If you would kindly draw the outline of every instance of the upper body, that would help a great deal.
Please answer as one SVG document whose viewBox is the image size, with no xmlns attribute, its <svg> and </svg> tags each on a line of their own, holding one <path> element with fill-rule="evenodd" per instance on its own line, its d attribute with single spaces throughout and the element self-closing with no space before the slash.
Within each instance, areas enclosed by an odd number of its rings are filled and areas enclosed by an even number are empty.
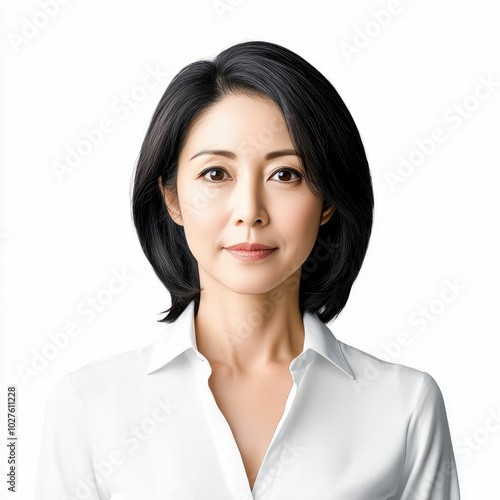
<svg viewBox="0 0 500 500">
<path fill-rule="evenodd" d="M 239 450 L 227 421 L 218 406 L 208 383 L 212 371 L 209 361 L 198 350 L 195 337 L 193 302 L 176 321 L 171 324 L 157 343 L 90 363 L 64 376 L 51 394 L 45 414 L 43 439 L 39 457 L 36 500 L 87 499 L 140 500 L 144 499 L 285 500 L 376 500 L 405 499 L 459 500 L 459 493 L 455 462 L 443 399 L 437 384 L 431 376 L 415 369 L 383 361 L 337 340 L 329 328 L 314 315 L 305 312 L 303 323 L 305 336 L 303 350 L 290 364 L 292 387 L 252 489 Z"/>
<path fill-rule="evenodd" d="M 444 404 L 437 384 L 429 375 L 400 365 L 385 363 L 338 341 L 325 325 L 342 311 L 365 256 L 373 218 L 373 195 L 367 159 L 355 122 L 335 89 L 321 73 L 292 51 L 273 43 L 245 42 L 226 49 L 212 61 L 196 61 L 179 72 L 170 83 L 155 112 L 142 147 L 134 181 L 133 214 L 142 249 L 171 296 L 171 308 L 163 320 L 171 324 L 160 342 L 87 365 L 64 376 L 52 394 L 47 408 L 37 483 L 38 500 L 101 499 L 320 500 L 459 499 L 458 482 Z"/>
</svg>

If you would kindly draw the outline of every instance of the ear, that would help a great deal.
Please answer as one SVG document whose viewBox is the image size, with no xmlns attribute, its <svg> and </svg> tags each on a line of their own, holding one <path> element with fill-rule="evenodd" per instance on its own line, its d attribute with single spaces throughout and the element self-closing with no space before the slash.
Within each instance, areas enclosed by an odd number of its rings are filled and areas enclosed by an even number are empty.
<svg viewBox="0 0 500 500">
<path fill-rule="evenodd" d="M 323 209 L 322 216 L 320 223 L 320 225 L 322 225 L 329 221 L 332 216 L 335 210 L 335 206 L 332 205 L 325 201 L 323 205 Z"/>
<path fill-rule="evenodd" d="M 158 185 L 165 203 L 168 212 L 173 221 L 177 224 L 183 226 L 182 216 L 179 208 L 178 203 L 177 197 L 175 191 L 172 187 L 162 186 L 162 176 L 159 176 L 158 181 Z"/>
</svg>

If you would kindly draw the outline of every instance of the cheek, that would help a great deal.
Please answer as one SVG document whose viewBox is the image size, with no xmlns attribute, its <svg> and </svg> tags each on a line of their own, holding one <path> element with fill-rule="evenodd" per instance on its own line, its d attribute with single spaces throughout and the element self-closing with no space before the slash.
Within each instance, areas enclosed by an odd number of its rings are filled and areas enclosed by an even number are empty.
<svg viewBox="0 0 500 500">
<path fill-rule="evenodd" d="M 180 207 L 185 227 L 189 224 L 201 224 L 205 225 L 208 223 L 214 224 L 221 216 L 221 198 L 218 190 L 211 189 L 201 183 L 188 186 L 179 186 L 179 193 L 183 193 L 179 197 Z M 217 213 L 219 217 L 213 217 Z"/>
<path fill-rule="evenodd" d="M 295 236 L 295 240 L 301 245 L 305 245 L 309 243 L 313 244 L 317 236 L 321 214 L 322 204 L 318 199 L 306 197 L 304 200 L 295 200 L 295 202 L 290 204 L 282 204 L 277 214 L 280 221 L 279 226 L 291 236 Z"/>
</svg>

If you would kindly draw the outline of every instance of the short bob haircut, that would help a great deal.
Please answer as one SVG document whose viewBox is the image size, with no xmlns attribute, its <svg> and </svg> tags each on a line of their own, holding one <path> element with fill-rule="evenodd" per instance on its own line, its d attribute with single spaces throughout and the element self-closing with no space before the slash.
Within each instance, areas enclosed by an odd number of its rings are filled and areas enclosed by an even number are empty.
<svg viewBox="0 0 500 500">
<path fill-rule="evenodd" d="M 301 269 L 299 292 L 299 310 L 314 313 L 326 324 L 343 310 L 365 257 L 372 228 L 374 203 L 371 177 L 365 152 L 358 130 L 350 113 L 334 87 L 319 71 L 297 54 L 277 44 L 261 41 L 251 41 L 237 44 L 226 49 L 212 60 L 200 60 L 187 65 L 172 79 L 155 110 L 141 148 L 135 171 L 132 198 L 132 216 L 142 248 L 158 277 L 170 293 L 172 306 L 162 313 L 168 313 L 161 321 L 170 323 L 176 320 L 191 301 L 195 299 L 195 315 L 199 307 L 200 287 L 197 263 L 188 247 L 183 227 L 175 223 L 169 214 L 157 180 L 162 176 L 162 185 L 175 192 L 179 154 L 185 142 L 190 126 L 202 112 L 228 95 L 240 94 L 271 98 L 281 111 L 294 146 L 305 170 L 305 179 L 312 192 L 322 197 L 326 206 L 334 205 L 335 210 L 328 222 L 320 226 L 314 247 Z"/>
</svg>

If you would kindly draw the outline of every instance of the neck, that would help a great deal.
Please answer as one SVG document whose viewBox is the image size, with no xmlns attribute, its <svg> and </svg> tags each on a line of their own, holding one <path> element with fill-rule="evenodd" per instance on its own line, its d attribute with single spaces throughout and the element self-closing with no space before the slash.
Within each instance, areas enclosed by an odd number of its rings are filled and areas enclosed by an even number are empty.
<svg viewBox="0 0 500 500">
<path fill-rule="evenodd" d="M 288 364 L 303 350 L 304 338 L 303 320 L 300 313 L 298 294 L 298 274 L 294 273 L 291 277 L 272 290 L 261 294 L 244 295 L 235 293 L 210 281 L 203 283 L 199 307 L 195 320 L 196 341 L 199 352 L 207 358 L 212 367 L 219 366 L 241 374 L 250 373 L 278 364 Z"/>
</svg>

